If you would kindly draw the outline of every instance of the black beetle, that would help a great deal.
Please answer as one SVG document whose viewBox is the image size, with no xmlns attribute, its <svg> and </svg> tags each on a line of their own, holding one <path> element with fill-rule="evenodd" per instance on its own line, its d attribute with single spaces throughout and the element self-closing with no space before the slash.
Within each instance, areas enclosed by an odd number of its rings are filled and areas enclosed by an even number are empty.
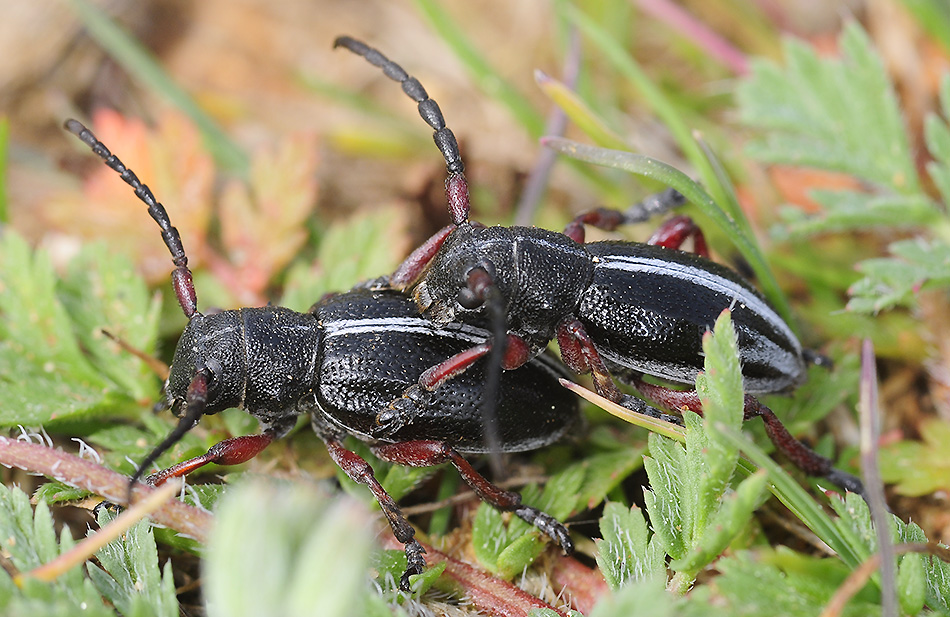
<svg viewBox="0 0 950 617">
<path fill-rule="evenodd" d="M 176 428 L 143 460 L 130 482 L 134 483 L 156 459 L 204 416 L 233 407 L 242 408 L 261 422 L 262 433 L 223 440 L 205 454 L 149 476 L 148 481 L 155 485 L 210 463 L 229 465 L 245 462 L 293 429 L 299 415 L 308 414 L 316 434 L 324 441 L 332 458 L 353 481 L 369 486 L 399 541 L 404 544 L 409 565 L 399 585 L 408 591 L 410 575 L 423 572 L 425 552 L 394 500 L 383 490 L 366 461 L 342 445 L 349 434 L 370 443 L 372 451 L 383 460 L 409 466 L 452 464 L 481 499 L 500 509 L 510 511 L 551 537 L 568 554 L 574 547 L 565 526 L 543 511 L 521 504 L 520 494 L 496 487 L 472 468 L 460 453 L 486 453 L 482 406 L 486 396 L 484 366 L 477 365 L 447 386 L 415 400 L 418 413 L 411 421 L 385 437 L 373 436 L 377 415 L 392 400 L 417 381 L 423 369 L 489 339 L 489 331 L 469 324 L 438 326 L 418 315 L 414 301 L 394 291 L 359 289 L 325 298 L 304 314 L 280 307 L 243 308 L 204 315 L 197 311 L 197 300 L 185 252 L 165 210 L 144 184 L 83 125 L 72 119 L 64 123 L 132 187 L 161 228 L 176 267 L 172 277 L 176 294 L 189 322 L 178 343 L 164 390 L 165 405 L 181 418 Z M 535 449 L 558 440 L 579 422 L 575 398 L 558 386 L 557 379 L 566 375 L 560 363 L 542 355 L 517 371 L 501 375 L 497 401 L 499 423 L 495 424 L 499 448 L 506 453 Z"/>
<path fill-rule="evenodd" d="M 580 215 L 561 233 L 533 227 L 487 227 L 470 221 L 468 189 L 458 145 L 439 108 L 418 80 L 374 48 L 345 35 L 334 42 L 379 67 L 416 102 L 421 116 L 434 130 L 434 139 L 447 164 L 446 195 L 453 224 L 442 229 L 411 254 L 393 275 L 377 283 L 412 292 L 423 314 L 439 325 L 485 319 L 486 311 L 503 311 L 507 328 L 502 367 L 514 370 L 542 351 L 556 337 L 565 363 L 577 373 L 592 373 L 595 389 L 608 399 L 644 410 L 642 403 L 622 393 L 613 382 L 610 371 L 636 387 L 647 398 L 673 411 L 687 408 L 702 412 L 696 390 L 680 391 L 642 381 L 644 375 L 691 387 L 703 366 L 701 338 L 724 309 L 731 309 L 736 330 L 746 392 L 745 417 L 762 416 L 772 440 L 796 465 L 811 475 L 826 477 L 848 490 L 864 493 L 859 479 L 834 469 L 830 461 L 807 448 L 788 433 L 771 410 L 750 394 L 785 392 L 803 382 L 809 357 L 790 328 L 753 286 L 730 269 L 699 254 L 676 250 L 691 236 L 699 253 L 705 253 L 705 242 L 698 228 L 686 217 L 673 217 L 648 243 L 618 242 L 584 243 L 584 224 L 611 230 L 632 217 L 604 209 Z M 432 390 L 460 373 L 500 342 L 496 338 L 426 370 L 418 384 L 380 416 L 376 434 L 383 435 L 412 420 L 418 408 L 411 402 L 420 390 Z M 679 193 L 667 192 L 670 207 L 683 200 Z"/>
</svg>

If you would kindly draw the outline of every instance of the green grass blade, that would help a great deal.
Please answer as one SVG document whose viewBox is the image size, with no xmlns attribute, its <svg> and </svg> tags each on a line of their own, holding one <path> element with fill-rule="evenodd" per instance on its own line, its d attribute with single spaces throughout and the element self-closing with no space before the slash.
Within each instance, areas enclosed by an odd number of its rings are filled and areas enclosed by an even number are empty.
<svg viewBox="0 0 950 617">
<path fill-rule="evenodd" d="M 461 27 L 444 9 L 442 3 L 435 0 L 415 0 L 414 3 L 420 13 L 424 15 L 473 77 L 481 90 L 505 105 L 519 122 L 533 138 L 539 138 L 543 133 L 545 124 L 543 116 L 535 110 L 530 101 L 519 92 L 496 71 L 465 35 Z"/>
<path fill-rule="evenodd" d="M 833 522 L 825 512 L 799 484 L 773 460 L 747 437 L 721 424 L 715 424 L 712 428 L 719 432 L 719 438 L 731 443 L 744 452 L 747 457 L 758 466 L 768 471 L 770 481 L 774 487 L 773 493 L 791 510 L 794 515 L 840 556 L 843 561 L 851 568 L 857 568 L 863 560 L 863 549 L 860 541 Z"/>
<path fill-rule="evenodd" d="M 567 87 L 564 83 L 538 70 L 535 73 L 535 80 L 541 89 L 567 116 L 570 120 L 596 143 L 601 146 L 616 149 L 626 149 L 631 146 L 612 131 L 602 119 L 596 115 L 593 111 L 574 91 Z"/>
<path fill-rule="evenodd" d="M 249 168 L 249 156 L 233 142 L 181 87 L 176 84 L 142 45 L 114 22 L 101 10 L 85 0 L 70 0 L 69 4 L 92 36 L 129 75 L 146 86 L 153 93 L 164 98 L 191 118 L 203 135 L 206 146 L 221 168 L 246 176 Z"/>
<path fill-rule="evenodd" d="M 616 40 L 584 12 L 571 4 L 564 8 L 568 19 L 579 28 L 613 66 L 636 88 L 652 111 L 661 119 L 686 157 L 696 170 L 703 182 L 716 195 L 717 201 L 723 201 L 714 170 L 693 138 L 691 129 L 683 119 L 677 105 L 662 92 L 649 78 L 640 66 Z"/>
</svg>

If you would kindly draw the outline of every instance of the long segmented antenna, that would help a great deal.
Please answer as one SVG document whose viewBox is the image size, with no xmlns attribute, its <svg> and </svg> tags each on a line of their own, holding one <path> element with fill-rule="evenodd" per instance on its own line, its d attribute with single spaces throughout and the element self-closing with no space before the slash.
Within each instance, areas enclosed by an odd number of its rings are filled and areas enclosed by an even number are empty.
<svg viewBox="0 0 950 617">
<path fill-rule="evenodd" d="M 399 82 L 404 92 L 417 103 L 420 115 L 434 130 L 433 139 L 445 159 L 448 173 L 445 184 L 449 211 L 455 224 L 459 225 L 468 221 L 470 207 L 468 187 L 464 174 L 464 166 L 454 133 L 446 127 L 444 118 L 438 104 L 430 98 L 421 83 L 416 78 L 411 76 L 400 66 L 390 60 L 379 51 L 349 36 L 341 36 L 334 40 L 334 48 L 343 47 L 354 53 L 363 57 L 370 63 L 382 69 L 385 75 L 395 81 Z"/>
<path fill-rule="evenodd" d="M 172 284 L 179 303 L 186 317 L 190 319 L 197 313 L 197 300 L 191 271 L 188 267 L 188 260 L 177 229 L 172 226 L 164 206 L 158 202 L 149 188 L 139 180 L 135 173 L 129 169 L 87 128 L 75 119 L 68 119 L 64 124 L 64 128 L 74 134 L 87 145 L 134 190 L 136 196 L 148 206 L 148 213 L 158 224 L 161 229 L 162 237 L 170 253 L 176 268 L 172 274 Z"/>
<path fill-rule="evenodd" d="M 157 201 L 150 189 L 140 181 L 134 172 L 129 169 L 84 125 L 72 118 L 63 123 L 66 129 L 77 136 L 133 189 L 137 197 L 148 206 L 148 213 L 159 225 L 165 243 L 176 267 L 172 274 L 172 284 L 179 303 L 186 317 L 190 320 L 197 315 L 197 301 L 192 274 L 188 266 L 188 260 L 177 229 L 173 226 L 163 205 Z M 206 409 L 208 385 L 210 381 L 210 373 L 204 368 L 198 369 L 187 391 L 185 412 L 178 424 L 161 443 L 152 450 L 138 466 L 128 485 L 128 498 L 131 503 L 133 485 L 143 476 L 146 469 L 162 454 L 181 439 L 198 421 Z"/>
</svg>

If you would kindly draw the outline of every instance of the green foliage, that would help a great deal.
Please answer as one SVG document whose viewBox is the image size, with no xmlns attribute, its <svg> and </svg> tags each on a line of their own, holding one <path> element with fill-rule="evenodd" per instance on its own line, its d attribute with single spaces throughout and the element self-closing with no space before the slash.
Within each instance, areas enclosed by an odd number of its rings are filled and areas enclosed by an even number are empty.
<svg viewBox="0 0 950 617">
<path fill-rule="evenodd" d="M 24 240 L 9 229 L 0 236 L 0 405 L 0 426 L 34 425 L 116 414 L 135 407 L 134 401 L 149 398 L 157 391 L 156 381 L 149 379 L 140 361 L 121 351 L 102 334 L 101 329 L 106 328 L 138 348 L 148 351 L 154 349 L 159 305 L 149 294 L 144 284 L 125 261 L 110 257 L 103 247 L 86 248 L 77 257 L 64 277 L 58 280 L 45 253 L 31 251 Z"/>
<path fill-rule="evenodd" d="M 925 142 L 934 160 L 927 165 L 927 172 L 940 193 L 944 204 L 935 203 L 925 192 L 917 172 L 893 86 L 867 35 L 855 24 L 848 25 L 840 39 L 842 59 L 822 58 L 808 45 L 790 40 L 785 47 L 786 65 L 783 69 L 771 61 L 755 60 L 751 76 L 736 90 L 741 118 L 746 124 L 762 130 L 762 137 L 749 145 L 748 154 L 767 162 L 810 167 L 847 174 L 858 180 L 863 190 L 812 190 L 808 195 L 824 208 L 817 216 L 806 216 L 797 210 L 785 210 L 786 233 L 796 236 L 845 230 L 911 228 L 931 235 L 891 243 L 890 257 L 865 260 L 858 267 L 865 277 L 850 287 L 849 310 L 872 313 L 897 306 L 913 306 L 920 289 L 950 286 L 950 223 L 946 209 L 950 192 L 950 78 L 941 86 L 942 119 L 932 114 L 925 121 Z"/>
<path fill-rule="evenodd" d="M 22 585 L 17 587 L 6 571 L 0 572 L 0 611 L 12 617 L 32 615 L 75 615 L 110 616 L 115 614 L 110 604 L 127 617 L 172 617 L 178 614 L 178 605 L 169 563 L 165 565 L 164 574 L 160 573 L 155 545 L 149 524 L 143 521 L 118 540 L 97 553 L 102 568 L 88 565 L 89 577 L 83 576 L 83 568 L 73 568 L 63 573 L 51 583 L 45 583 L 30 577 L 24 577 Z M 25 573 L 49 562 L 73 546 L 74 542 L 66 529 L 57 544 L 50 510 L 43 501 L 39 502 L 34 512 L 25 493 L 18 489 L 0 486 L 0 544 L 19 573 Z"/>
<path fill-rule="evenodd" d="M 950 455 L 946 447 L 950 440 L 950 422 L 934 419 L 922 425 L 921 430 L 922 442 L 912 441 L 902 441 L 882 448 L 880 459 L 881 472 L 884 482 L 893 483 L 900 494 L 915 496 L 932 494 L 938 490 L 950 488 Z"/>
<path fill-rule="evenodd" d="M 657 535 L 648 533 L 647 523 L 640 509 L 635 506 L 629 510 L 618 502 L 606 503 L 603 515 L 599 523 L 602 539 L 598 541 L 597 563 L 610 588 L 615 591 L 639 581 L 656 577 L 666 581 L 666 555 L 659 543 Z"/>
<path fill-rule="evenodd" d="M 103 570 L 91 565 L 88 568 L 90 578 L 103 596 L 125 617 L 174 617 L 179 614 L 179 610 L 171 562 L 166 562 L 164 568 L 158 568 L 157 549 L 150 522 L 141 520 L 119 539 L 110 543 L 96 553 Z M 100 526 L 110 522 L 112 517 L 104 507 L 99 516 Z"/>
<path fill-rule="evenodd" d="M 908 306 L 916 303 L 916 295 L 920 290 L 950 287 L 950 244 L 941 239 L 929 240 L 917 238 L 893 243 L 888 247 L 893 257 L 871 259 L 861 262 L 857 268 L 866 276 L 850 288 L 852 298 L 847 307 L 855 311 L 876 312 L 896 306 Z"/>
<path fill-rule="evenodd" d="M 598 505 L 619 482 L 641 464 L 642 451 L 632 448 L 627 450 L 590 456 L 586 460 L 570 465 L 550 478 L 543 492 L 535 486 L 529 486 L 522 493 L 524 503 L 534 506 L 560 520 L 564 520 L 574 513 Z M 536 528 L 513 516 L 506 522 L 505 515 L 483 502 L 477 511 L 473 525 L 472 540 L 475 554 L 482 566 L 502 578 L 508 579 L 521 573 L 543 550 L 546 542 Z"/>
<path fill-rule="evenodd" d="M 927 606 L 945 615 L 950 615 L 950 564 L 934 556 L 922 556 L 908 553 L 898 556 L 898 596 L 903 604 L 917 605 L 919 596 L 924 595 Z M 840 518 L 839 525 L 861 532 L 864 552 L 869 555 L 877 551 L 877 540 L 871 526 L 871 519 L 867 504 L 858 496 L 849 494 L 845 499 L 832 500 L 831 504 Z M 924 543 L 929 542 L 922 529 L 914 523 L 905 523 L 892 514 L 890 521 L 891 536 L 895 544 L 904 543 Z"/>
<path fill-rule="evenodd" d="M 786 68 L 781 69 L 775 63 L 763 60 L 753 61 L 751 77 L 739 85 L 737 96 L 741 117 L 746 124 L 765 130 L 762 140 L 750 143 L 749 154 L 764 161 L 815 167 L 849 173 L 873 185 L 911 195 L 919 189 L 907 137 L 895 95 L 882 64 L 865 33 L 854 23 L 847 26 L 840 40 L 843 59 L 819 58 L 811 46 L 790 39 L 785 45 Z"/>
<path fill-rule="evenodd" d="M 650 455 L 644 463 L 652 488 L 644 493 L 646 507 L 660 546 L 672 559 L 669 567 L 676 573 L 674 586 L 682 591 L 689 587 L 700 570 L 713 561 L 737 536 L 749 522 L 754 511 L 761 502 L 766 484 L 764 474 L 751 475 L 732 488 L 732 479 L 737 466 L 739 453 L 734 444 L 720 437 L 720 428 L 737 430 L 742 422 L 743 398 L 735 335 L 728 313 L 723 312 L 713 333 L 704 337 L 705 375 L 696 383 L 704 404 L 706 431 L 701 419 L 693 413 L 686 413 L 686 446 L 652 433 L 649 442 Z"/>
<path fill-rule="evenodd" d="M 778 550 L 764 549 L 755 553 L 745 552 L 717 561 L 717 569 L 721 573 L 709 588 L 700 589 L 698 595 L 702 600 L 715 592 L 726 614 L 740 616 L 781 615 L 789 617 L 805 617 L 819 614 L 851 571 L 839 561 L 805 556 L 780 547 Z M 844 614 L 853 617 L 877 615 L 880 611 L 876 596 L 872 590 L 864 590 L 846 606 Z"/>
</svg>

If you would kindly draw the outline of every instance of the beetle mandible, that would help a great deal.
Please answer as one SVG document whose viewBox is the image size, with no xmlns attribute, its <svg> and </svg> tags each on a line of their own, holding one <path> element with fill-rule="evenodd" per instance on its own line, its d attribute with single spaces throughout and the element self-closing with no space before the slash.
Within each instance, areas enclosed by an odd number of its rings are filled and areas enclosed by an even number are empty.
<svg viewBox="0 0 950 617">
<path fill-rule="evenodd" d="M 378 458 L 398 464 L 421 467 L 451 463 L 480 498 L 499 509 L 512 512 L 545 533 L 569 554 L 574 547 L 566 528 L 549 514 L 521 503 L 520 494 L 498 488 L 478 473 L 461 454 L 486 452 L 483 414 L 485 367 L 477 365 L 445 387 L 416 399 L 417 417 L 385 437 L 373 435 L 377 415 L 390 401 L 416 382 L 424 369 L 490 338 L 487 329 L 468 324 L 437 325 L 419 316 L 414 301 L 392 290 L 357 289 L 324 298 L 304 314 L 282 307 L 241 308 L 205 315 L 197 310 L 197 297 L 183 245 L 165 210 L 146 185 L 77 120 L 67 120 L 65 128 L 76 135 L 128 183 L 158 224 L 175 265 L 172 278 L 177 300 L 189 321 L 177 344 L 168 379 L 163 388 L 164 404 L 181 418 L 173 431 L 140 462 L 129 486 L 204 416 L 237 406 L 261 421 L 260 434 L 225 439 L 202 455 L 148 476 L 150 484 L 159 484 L 210 463 L 233 465 L 249 460 L 293 428 L 299 415 L 308 414 L 316 434 L 323 440 L 332 458 L 353 481 L 366 485 L 377 499 L 397 539 L 405 546 L 408 564 L 399 587 L 409 590 L 409 576 L 424 571 L 424 551 L 395 501 L 380 485 L 367 462 L 342 444 L 348 434 L 367 442 Z M 564 436 L 580 420 L 575 398 L 557 385 L 557 378 L 567 375 L 557 361 L 540 355 L 519 370 L 502 375 L 498 390 L 497 438 L 501 451 L 514 452 L 539 448 Z"/>
<path fill-rule="evenodd" d="M 791 436 L 772 411 L 753 395 L 784 392 L 802 384 L 809 358 L 793 332 L 756 289 L 734 271 L 709 259 L 701 231 L 685 216 L 671 218 L 648 243 L 605 241 L 584 244 L 584 225 L 612 230 L 634 217 L 602 208 L 579 216 L 561 233 L 533 227 L 488 227 L 471 221 L 468 189 L 460 151 L 438 105 L 428 95 L 420 82 L 377 50 L 346 35 L 333 43 L 365 58 L 397 83 L 417 103 L 420 115 L 434 131 L 433 137 L 447 164 L 446 197 L 453 223 L 443 228 L 412 253 L 391 276 L 379 282 L 412 293 L 422 313 L 438 325 L 484 319 L 486 311 L 500 306 L 506 320 L 507 336 L 503 342 L 493 338 L 425 371 L 417 384 L 379 416 L 375 434 L 385 435 L 412 421 L 417 409 L 411 400 L 418 389 L 431 391 L 462 373 L 496 345 L 503 345 L 503 369 L 515 369 L 542 351 L 556 337 L 565 363 L 577 373 L 591 373 L 596 391 L 612 401 L 644 409 L 638 400 L 623 394 L 614 383 L 610 371 L 639 390 L 644 397 L 672 411 L 686 408 L 702 413 L 696 389 L 684 391 L 648 383 L 641 378 L 648 376 L 691 387 L 703 366 L 701 338 L 724 309 L 731 309 L 736 330 L 745 391 L 745 418 L 762 417 L 771 440 L 799 467 L 808 474 L 827 478 L 850 491 L 864 493 L 860 479 L 832 467 L 832 463 Z M 692 236 L 695 253 L 677 250 Z M 674 206 L 682 197 L 669 191 L 666 197 Z"/>
</svg>

